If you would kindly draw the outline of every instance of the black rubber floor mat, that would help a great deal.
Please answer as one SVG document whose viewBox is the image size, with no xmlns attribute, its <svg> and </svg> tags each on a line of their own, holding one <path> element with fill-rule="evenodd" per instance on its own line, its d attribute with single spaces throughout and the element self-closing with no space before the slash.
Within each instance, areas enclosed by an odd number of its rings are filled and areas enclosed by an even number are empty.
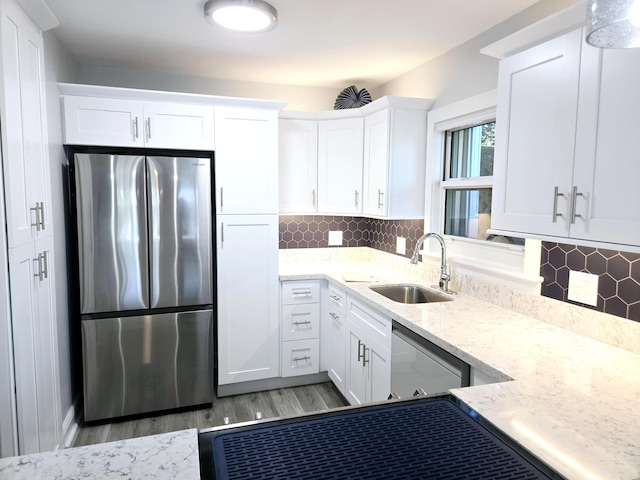
<svg viewBox="0 0 640 480">
<path fill-rule="evenodd" d="M 217 433 L 206 440 L 212 442 L 214 478 L 218 480 L 250 480 L 254 479 L 287 480 L 387 479 L 408 480 L 527 480 L 557 478 L 542 471 L 469 416 L 448 399 L 436 398 L 428 401 L 391 403 L 367 408 L 342 411 L 294 421 L 273 422 L 238 431 L 228 430 Z"/>
</svg>

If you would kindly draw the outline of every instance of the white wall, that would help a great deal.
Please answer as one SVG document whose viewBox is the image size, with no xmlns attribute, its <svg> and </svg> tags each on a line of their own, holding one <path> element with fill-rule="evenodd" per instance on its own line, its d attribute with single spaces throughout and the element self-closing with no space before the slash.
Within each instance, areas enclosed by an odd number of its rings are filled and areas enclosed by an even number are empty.
<svg viewBox="0 0 640 480">
<path fill-rule="evenodd" d="M 265 84 L 247 81 L 236 81 L 187 76 L 171 73 L 143 70 L 84 65 L 79 68 L 79 83 L 94 85 L 104 85 L 108 86 L 205 94 L 233 97 L 254 98 L 289 101 L 286 109 L 290 110 L 311 111 L 332 110 L 335 99 L 342 89 Z"/>
<path fill-rule="evenodd" d="M 371 93 L 374 98 L 386 95 L 393 95 L 435 99 L 434 108 L 460 101 L 497 88 L 498 68 L 498 60 L 479 53 L 480 49 L 552 14 L 576 4 L 580 0 L 541 0 L 541 1 L 493 28 L 479 35 L 462 45 L 375 89 Z"/>
<path fill-rule="evenodd" d="M 51 189 L 52 208 L 54 221 L 54 231 L 56 303 L 57 309 L 59 361 L 60 373 L 61 411 L 64 419 L 72 405 L 74 392 L 72 390 L 72 369 L 82 368 L 77 365 L 73 366 L 70 354 L 70 326 L 68 304 L 65 221 L 65 213 L 63 183 L 63 170 L 68 163 L 62 146 L 62 120 L 60 100 L 57 86 L 57 82 L 77 82 L 77 64 L 68 52 L 50 32 L 44 32 L 45 58 L 45 71 L 47 103 Z"/>
</svg>

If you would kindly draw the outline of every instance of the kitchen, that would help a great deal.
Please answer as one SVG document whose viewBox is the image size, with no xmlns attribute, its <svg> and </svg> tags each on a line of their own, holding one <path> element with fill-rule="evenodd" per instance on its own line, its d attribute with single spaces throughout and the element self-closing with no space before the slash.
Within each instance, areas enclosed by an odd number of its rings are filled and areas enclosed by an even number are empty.
<svg viewBox="0 0 640 480">
<path fill-rule="evenodd" d="M 305 104 L 303 92 L 295 88 L 273 88 L 266 92 L 246 93 L 250 85 L 239 83 L 235 85 L 221 81 L 204 89 L 202 79 L 168 75 L 164 77 L 146 74 L 143 70 L 124 70 L 88 65 L 79 68 L 70 55 L 56 38 L 53 31 L 45 33 L 45 61 L 47 82 L 47 116 L 50 141 L 50 154 L 52 165 L 62 164 L 65 160 L 60 147 L 62 140 L 61 115 L 57 82 L 121 86 L 144 89 L 155 88 L 173 91 L 189 91 L 191 86 L 199 93 L 240 97 L 271 98 L 275 100 L 290 100 L 287 109 L 312 111 L 329 110 L 339 89 L 318 89 Z M 476 52 L 513 32 L 576 2 L 564 2 L 562 6 L 555 2 L 541 2 L 525 15 L 521 16 L 473 39 L 457 49 L 405 77 L 392 81 L 374 93 L 376 98 L 386 95 L 412 96 L 437 99 L 431 110 L 438 110 L 443 116 L 456 114 L 446 112 L 447 107 L 454 111 L 456 103 L 469 98 L 476 98 L 497 87 L 497 61 Z M 70 360 L 66 356 L 68 338 L 64 296 L 66 280 L 63 229 L 54 229 L 54 240 L 62 252 L 56 252 L 56 292 L 56 306 L 58 314 L 58 347 L 60 358 L 60 393 L 62 397 L 59 416 L 66 418 L 75 401 L 71 386 Z M 636 322 L 622 322 L 617 318 L 607 318 L 607 329 L 617 330 L 614 336 L 619 337 L 622 345 L 631 351 L 638 337 L 632 333 L 622 333 L 616 328 L 629 328 L 631 332 L 637 332 Z M 51 168 L 53 195 L 53 210 L 61 212 L 63 199 L 61 173 L 58 168 Z M 566 329 L 588 315 L 581 309 L 566 311 Z M 590 319 L 585 319 L 586 329 L 593 335 L 605 336 L 604 328 L 595 327 Z M 544 308 L 527 300 L 522 313 L 527 313 Z M 464 270 L 472 267 L 458 264 L 454 270 L 454 279 L 460 279 Z M 517 303 L 512 299 L 519 296 L 518 292 L 505 294 L 510 297 L 505 303 Z M 553 246 L 546 244 L 552 261 L 556 257 Z M 344 229 L 345 239 L 352 228 L 348 225 Z M 566 265 L 553 264 L 553 268 L 560 270 Z M 471 82 L 460 80 L 465 77 L 475 79 Z M 460 74 L 460 68 L 468 69 L 466 74 Z"/>
</svg>

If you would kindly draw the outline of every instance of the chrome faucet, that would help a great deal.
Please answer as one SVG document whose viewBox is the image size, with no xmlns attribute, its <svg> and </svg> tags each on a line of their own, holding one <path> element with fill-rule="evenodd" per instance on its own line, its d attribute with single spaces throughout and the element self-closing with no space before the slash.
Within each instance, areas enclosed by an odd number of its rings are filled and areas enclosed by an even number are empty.
<svg viewBox="0 0 640 480">
<path fill-rule="evenodd" d="M 439 286 L 442 291 L 446 293 L 454 293 L 448 289 L 448 284 L 451 278 L 449 272 L 448 266 L 446 262 L 446 246 L 443 238 L 438 234 L 431 232 L 423 235 L 418 239 L 416 246 L 410 261 L 413 264 L 417 264 L 420 248 L 426 240 L 431 237 L 435 238 L 439 241 L 441 249 L 441 272 L 439 282 Z"/>
</svg>

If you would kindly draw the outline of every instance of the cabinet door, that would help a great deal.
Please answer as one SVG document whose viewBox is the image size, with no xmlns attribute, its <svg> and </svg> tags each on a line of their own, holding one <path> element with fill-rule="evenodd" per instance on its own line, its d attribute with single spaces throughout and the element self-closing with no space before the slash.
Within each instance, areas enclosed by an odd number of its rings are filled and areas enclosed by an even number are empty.
<svg viewBox="0 0 640 480">
<path fill-rule="evenodd" d="M 212 106 L 154 102 L 145 102 L 143 106 L 145 122 L 145 143 L 147 147 L 156 148 L 166 148 L 200 150 L 214 150 L 214 110 Z"/>
<path fill-rule="evenodd" d="M 366 347 L 366 331 L 359 325 L 351 321 L 347 321 L 346 355 L 346 389 L 345 396 L 351 405 L 359 405 L 367 402 L 367 393 L 368 367 L 364 359 L 364 355 Z"/>
<path fill-rule="evenodd" d="M 353 214 L 362 212 L 362 180 L 363 158 L 363 118 L 354 118 L 352 119 L 328 120 L 319 122 L 318 131 L 318 213 Z"/>
<path fill-rule="evenodd" d="M 231 214 L 259 214 L 278 213 L 278 149 L 277 112 L 268 110 L 256 110 L 244 108 L 215 107 L 215 140 L 216 146 L 215 159 L 216 181 L 216 205 L 218 213 Z"/>
<path fill-rule="evenodd" d="M 367 394 L 367 402 L 375 402 L 387 400 L 391 391 L 391 353 L 389 349 L 369 336 L 365 350 L 365 361 L 368 365 Z"/>
<path fill-rule="evenodd" d="M 142 101 L 94 97 L 66 96 L 62 99 L 64 103 L 64 144 L 134 147 L 144 147 L 145 130 Z"/>
<path fill-rule="evenodd" d="M 20 455 L 52 450 L 60 447 L 61 429 L 60 402 L 58 388 L 59 382 L 57 364 L 57 339 L 54 318 L 53 271 L 52 238 L 50 237 L 36 244 L 28 244 L 9 250 L 9 264 L 11 279 L 11 294 L 13 326 L 14 358 L 16 374 L 16 389 L 19 450 Z"/>
<path fill-rule="evenodd" d="M 364 215 L 386 216 L 387 212 L 388 180 L 389 140 L 389 110 L 383 110 L 364 118 L 364 160 L 363 183 L 363 211 Z"/>
<path fill-rule="evenodd" d="M 13 2 L 3 2 L 0 28 L 2 32 L 2 77 L 4 102 L 1 114 L 3 146 L 8 243 L 11 248 L 51 234 L 49 168 L 47 148 L 48 143 L 46 127 L 46 104 L 44 76 L 43 42 L 41 33 Z"/>
<path fill-rule="evenodd" d="M 317 209 L 318 182 L 317 178 L 318 162 L 318 129 L 316 121 L 304 120 L 280 119 L 279 124 L 279 205 L 280 213 L 315 213 Z"/>
<path fill-rule="evenodd" d="M 575 238 L 631 245 L 638 245 L 640 240 L 640 190 L 637 185 L 640 174 L 640 152 L 637 138 L 640 131 L 640 88 L 640 51 L 633 49 L 598 49 L 585 44 L 583 48 L 583 70 L 581 88 L 580 116 L 578 121 L 574 175 L 575 201 L 574 214 L 571 219 L 571 237 Z"/>
<path fill-rule="evenodd" d="M 345 394 L 346 372 L 346 320 L 345 316 L 334 308 L 327 307 L 326 322 L 322 325 L 329 329 L 328 341 L 329 343 L 328 354 L 329 358 L 328 365 L 328 374 L 333 383 L 344 396 Z"/>
<path fill-rule="evenodd" d="M 278 215 L 218 215 L 217 220 L 218 350 L 218 380 L 220 385 L 275 377 L 279 376 L 279 340 L 278 316 L 279 312 L 278 247 Z"/>
<path fill-rule="evenodd" d="M 568 221 L 577 113 L 581 44 L 583 43 L 581 30 L 576 30 L 505 59 L 500 63 L 499 76 L 492 214 L 492 228 L 517 232 L 567 236 L 569 227 Z"/>
</svg>

